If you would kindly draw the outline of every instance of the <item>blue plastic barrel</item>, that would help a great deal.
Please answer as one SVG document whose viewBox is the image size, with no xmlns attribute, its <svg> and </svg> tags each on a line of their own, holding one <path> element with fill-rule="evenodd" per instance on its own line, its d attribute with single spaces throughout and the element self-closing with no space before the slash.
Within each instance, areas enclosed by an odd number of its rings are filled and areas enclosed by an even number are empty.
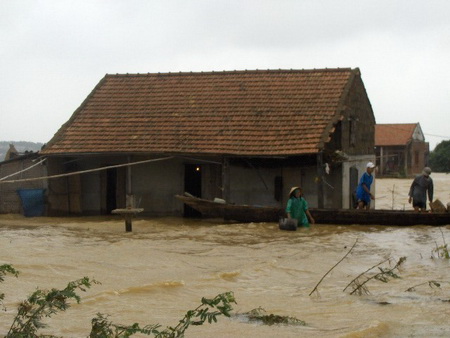
<svg viewBox="0 0 450 338">
<path fill-rule="evenodd" d="M 45 204 L 44 201 L 44 197 L 45 189 L 19 189 L 17 191 L 21 199 L 25 217 L 29 217 L 42 216 L 44 213 L 44 208 Z"/>
</svg>

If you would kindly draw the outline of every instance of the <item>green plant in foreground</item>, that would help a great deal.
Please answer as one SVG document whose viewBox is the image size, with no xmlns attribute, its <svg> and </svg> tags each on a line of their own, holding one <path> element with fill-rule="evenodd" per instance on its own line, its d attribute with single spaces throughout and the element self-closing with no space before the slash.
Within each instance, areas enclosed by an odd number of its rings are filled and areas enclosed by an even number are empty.
<svg viewBox="0 0 450 338">
<path fill-rule="evenodd" d="M 118 325 L 108 321 L 106 316 L 99 313 L 92 321 L 92 330 L 89 336 L 91 338 L 109 337 L 122 338 L 128 337 L 136 333 L 140 333 L 148 335 L 153 335 L 158 338 L 165 338 L 184 337 L 184 333 L 190 325 L 203 325 L 207 320 L 208 323 L 217 322 L 218 315 L 224 315 L 230 318 L 230 313 L 232 309 L 231 303 L 236 303 L 233 292 L 225 292 L 212 299 L 202 298 L 201 303 L 196 309 L 187 311 L 186 315 L 179 322 L 177 326 L 173 327 L 168 327 L 160 332 L 161 325 L 157 324 L 151 325 L 147 325 L 141 328 L 139 324 L 136 323 L 130 326 Z"/>
<path fill-rule="evenodd" d="M 201 304 L 194 309 L 188 311 L 175 327 L 168 327 L 162 330 L 160 324 L 147 325 L 142 327 L 137 323 L 128 326 L 115 324 L 108 320 L 108 316 L 100 313 L 91 321 L 92 326 L 89 338 L 127 338 L 137 333 L 152 335 L 157 338 L 175 338 L 184 337 L 184 333 L 190 325 L 203 325 L 206 321 L 210 323 L 217 322 L 217 317 L 221 315 L 231 317 L 232 303 L 236 303 L 233 292 L 225 292 L 211 299 L 207 298 L 201 298 Z M 71 282 L 62 290 L 52 289 L 48 291 L 38 289 L 19 305 L 17 314 L 5 338 L 56 338 L 52 335 L 38 335 L 38 330 L 47 326 L 42 321 L 44 317 L 50 317 L 58 312 L 67 310 L 70 306 L 69 300 L 74 299 L 79 304 L 81 300 L 76 291 L 85 291 L 94 284 L 100 283 L 85 276 L 84 278 Z M 260 307 L 244 314 L 251 321 L 257 321 L 267 325 L 281 324 L 306 326 L 306 323 L 294 317 L 266 314 L 265 310 Z M 5 273 L 11 273 L 17 277 L 18 273 L 11 265 L 1 265 L 0 270 L 0 283 L 4 280 Z"/>
<path fill-rule="evenodd" d="M 443 245 L 439 246 L 438 246 L 436 242 L 436 247 L 432 252 L 431 258 L 434 258 L 434 254 L 432 253 L 436 252 L 439 259 L 440 258 L 450 259 L 450 256 L 447 243 L 446 244 L 445 238 L 443 232 L 441 228 L 438 229 L 440 230 L 442 237 L 443 241 Z"/>
<path fill-rule="evenodd" d="M 283 324 L 292 325 L 296 325 L 305 326 L 306 322 L 303 321 L 294 317 L 276 315 L 274 314 L 266 314 L 266 310 L 260 307 L 243 314 L 244 316 L 248 318 L 250 322 L 260 322 L 266 325 Z"/>
<path fill-rule="evenodd" d="M 136 323 L 130 326 L 118 325 L 114 324 L 108 320 L 106 316 L 100 313 L 98 313 L 96 318 L 92 318 L 92 327 L 91 332 L 89 336 L 90 338 L 97 337 L 128 337 L 136 333 L 141 333 L 149 335 L 152 334 L 156 334 L 158 333 L 157 329 L 161 326 L 159 324 L 153 325 L 148 325 L 142 328 Z"/>
<path fill-rule="evenodd" d="M 355 278 L 345 287 L 343 291 L 344 291 L 351 286 L 353 290 L 349 293 L 352 295 L 356 293 L 356 294 L 360 295 L 364 294 L 368 294 L 370 293 L 366 285 L 370 281 L 374 279 L 387 283 L 391 278 L 401 278 L 394 271 L 398 269 L 400 265 L 401 265 L 406 261 L 406 257 L 401 257 L 397 262 L 394 267 L 390 268 L 383 268 L 378 266 L 391 259 L 390 258 L 383 261 L 370 268 L 359 275 Z M 370 277 L 365 276 L 365 274 L 375 268 L 377 266 L 380 272 Z M 366 278 L 362 283 L 360 280 L 360 278 L 364 276 Z"/>
<path fill-rule="evenodd" d="M 123 338 L 139 333 L 150 335 L 160 338 L 168 338 L 183 337 L 186 330 L 190 325 L 201 325 L 208 320 L 209 323 L 216 322 L 219 315 L 224 315 L 230 318 L 230 313 L 232 309 L 231 303 L 236 303 L 233 292 L 225 292 L 212 299 L 202 298 L 201 303 L 197 308 L 188 311 L 175 327 L 169 327 L 160 331 L 161 325 L 159 324 L 148 325 L 141 327 L 137 322 L 130 326 L 112 324 L 105 315 L 98 313 L 96 318 L 92 319 L 92 327 L 89 337 L 104 338 L 108 337 Z M 58 312 L 67 310 L 70 306 L 69 300 L 73 299 L 80 304 L 81 298 L 76 292 L 77 290 L 84 291 L 93 284 L 99 284 L 100 283 L 85 276 L 84 278 L 71 282 L 63 290 L 51 289 L 50 291 L 37 289 L 35 292 L 19 305 L 17 314 L 5 338 L 21 338 L 56 337 L 52 335 L 38 335 L 38 330 L 47 326 L 42 320 L 46 317 L 50 317 Z M 11 265 L 2 265 L 0 268 L 0 282 L 2 282 L 6 273 L 11 273 L 17 277 L 18 273 Z"/>
<path fill-rule="evenodd" d="M 450 256 L 447 244 L 443 244 L 445 245 L 437 246 L 436 244 L 436 248 L 432 251 L 437 253 L 438 258 L 441 258 L 450 259 Z M 434 258 L 433 252 L 432 254 L 432 258 Z"/>
<path fill-rule="evenodd" d="M 206 320 L 208 323 L 217 322 L 217 316 L 221 315 L 225 315 L 226 317 L 230 317 L 230 313 L 232 309 L 231 303 L 236 303 L 233 292 L 227 292 L 218 295 L 212 299 L 202 298 L 201 303 L 203 303 L 193 310 L 189 310 L 184 317 L 184 318 L 179 321 L 178 325 L 173 328 L 168 326 L 167 330 L 168 336 L 164 331 L 162 337 L 181 337 L 186 329 L 191 325 L 202 325 Z M 217 311 L 210 312 L 210 309 L 217 309 Z"/>
<path fill-rule="evenodd" d="M 440 288 L 442 283 L 447 283 L 445 282 L 441 282 L 433 280 L 432 280 L 416 285 L 405 290 L 406 292 L 410 292 L 415 291 L 417 287 L 425 285 L 427 285 L 427 283 L 430 288 Z"/>
<path fill-rule="evenodd" d="M 78 289 L 84 291 L 91 286 L 92 283 L 98 283 L 97 281 L 84 277 L 84 278 L 71 282 L 62 290 L 53 289 L 49 291 L 38 289 L 26 300 L 21 303 L 18 308 L 18 312 L 10 328 L 6 337 L 38 337 L 37 334 L 38 329 L 46 327 L 42 320 L 45 317 L 50 317 L 58 312 L 67 310 L 70 306 L 68 299 L 75 299 L 79 304 L 80 298 L 75 291 Z"/>
<path fill-rule="evenodd" d="M 15 270 L 10 264 L 2 264 L 4 265 L 0 265 L 0 282 L 3 282 L 5 277 L 7 273 L 14 275 L 16 277 L 18 277 L 19 271 Z M 4 297 L 5 296 L 4 293 L 0 293 L 0 305 L 4 304 L 3 303 Z"/>
</svg>

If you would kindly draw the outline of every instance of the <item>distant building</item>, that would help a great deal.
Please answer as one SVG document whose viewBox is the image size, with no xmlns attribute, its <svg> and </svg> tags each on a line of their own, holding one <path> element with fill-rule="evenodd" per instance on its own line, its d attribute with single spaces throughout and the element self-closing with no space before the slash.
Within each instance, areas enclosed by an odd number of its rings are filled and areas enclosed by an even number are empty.
<svg viewBox="0 0 450 338">
<path fill-rule="evenodd" d="M 419 123 L 412 123 L 408 124 L 377 124 L 375 127 L 375 141 L 377 164 L 378 169 L 377 174 L 378 177 L 387 176 L 413 176 L 422 172 L 423 167 L 427 165 L 429 153 L 429 143 L 425 142 L 425 138 Z"/>
<path fill-rule="evenodd" d="M 18 152 L 13 144 L 11 144 L 10 143 L 9 148 L 5 156 L 5 161 L 12 159 L 19 156 L 19 152 Z"/>
</svg>

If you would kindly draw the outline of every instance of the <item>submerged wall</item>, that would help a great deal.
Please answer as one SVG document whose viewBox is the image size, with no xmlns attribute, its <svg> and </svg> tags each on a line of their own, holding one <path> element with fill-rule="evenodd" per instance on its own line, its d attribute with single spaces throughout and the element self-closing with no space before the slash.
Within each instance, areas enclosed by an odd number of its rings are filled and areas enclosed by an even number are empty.
<svg viewBox="0 0 450 338">
<path fill-rule="evenodd" d="M 55 179 L 49 180 L 49 215 L 77 214 L 82 215 L 107 215 L 117 208 L 125 208 L 127 195 L 132 195 L 134 199 L 134 207 L 143 208 L 142 216 L 183 216 L 185 205 L 173 196 L 186 192 L 193 184 L 198 186 L 197 192 L 187 191 L 197 196 L 211 200 L 216 197 L 225 198 L 228 202 L 236 204 L 259 205 L 285 207 L 288 199 L 288 193 L 292 186 L 301 186 L 306 199 L 312 208 L 318 207 L 320 178 L 314 161 L 297 158 L 286 161 L 271 160 L 268 165 L 256 165 L 257 161 L 251 164 L 247 161 L 238 161 L 229 165 L 227 171 L 226 188 L 223 183 L 224 174 L 220 160 L 192 159 L 177 157 L 161 160 L 140 156 L 106 156 L 102 157 L 52 158 L 48 167 L 52 175 L 72 172 L 77 174 Z M 326 208 L 337 208 L 349 206 L 350 195 L 349 186 L 349 164 L 339 164 L 323 175 L 324 204 Z M 189 182 L 188 170 L 198 170 L 199 182 Z M 362 168 L 370 157 L 364 156 L 352 164 Z M 129 166 L 115 167 L 139 161 L 151 161 L 146 163 Z M 228 188 L 228 196 L 223 195 Z"/>
<path fill-rule="evenodd" d="M 40 161 L 38 154 L 34 154 L 17 157 L 8 161 L 0 162 L 0 178 L 5 178 L 2 182 L 11 181 L 17 181 L 13 183 L 0 183 L 0 213 L 23 213 L 22 203 L 17 192 L 20 189 L 47 189 L 47 181 L 43 179 L 31 181 L 20 181 L 26 179 L 43 177 L 47 176 L 47 167 L 45 162 L 35 165 Z M 24 170 L 31 167 L 29 170 Z"/>
</svg>

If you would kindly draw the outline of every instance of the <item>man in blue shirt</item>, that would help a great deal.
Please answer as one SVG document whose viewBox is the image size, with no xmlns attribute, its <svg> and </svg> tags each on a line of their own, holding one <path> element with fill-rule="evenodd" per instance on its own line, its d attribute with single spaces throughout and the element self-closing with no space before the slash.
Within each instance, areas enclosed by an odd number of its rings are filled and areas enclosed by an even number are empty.
<svg viewBox="0 0 450 338">
<path fill-rule="evenodd" d="M 373 178 L 372 173 L 375 167 L 374 163 L 368 162 L 366 166 L 366 172 L 362 176 L 358 185 L 356 192 L 357 202 L 358 204 L 357 209 L 370 209 L 370 202 L 374 199 L 374 195 L 370 191 L 371 185 L 373 182 Z"/>
</svg>

